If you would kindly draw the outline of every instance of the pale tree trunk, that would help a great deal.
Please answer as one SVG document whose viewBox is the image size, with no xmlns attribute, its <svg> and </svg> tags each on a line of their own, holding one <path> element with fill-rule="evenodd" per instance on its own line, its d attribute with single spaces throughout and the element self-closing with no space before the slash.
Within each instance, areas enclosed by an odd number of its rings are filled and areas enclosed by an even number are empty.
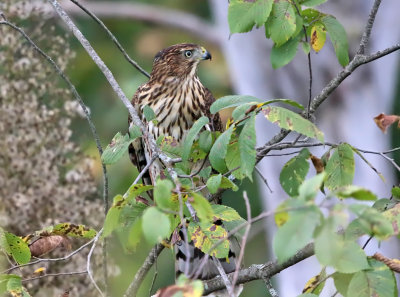
<svg viewBox="0 0 400 297">
<path fill-rule="evenodd" d="M 356 147 L 378 151 L 382 151 L 390 148 L 389 138 L 378 130 L 372 119 L 381 112 L 389 113 L 392 103 L 398 55 L 393 54 L 382 59 L 361 67 L 338 88 L 316 114 L 317 124 L 324 132 L 326 140 L 332 142 L 348 142 Z M 227 19 L 228 1 L 209 0 L 218 32 L 221 37 L 221 46 L 227 61 L 233 87 L 236 94 L 252 95 L 263 99 L 282 98 L 290 98 L 306 104 L 308 97 L 308 71 L 306 57 L 301 51 L 289 65 L 274 71 L 270 65 L 269 56 L 272 43 L 265 38 L 263 27 L 246 34 L 235 34 L 230 37 Z M 321 6 L 322 11 L 334 14 L 345 27 L 350 41 L 350 54 L 352 58 L 358 46 L 361 33 L 364 27 L 373 1 L 358 0 L 354 1 L 341 0 Z M 371 52 L 385 48 L 398 42 L 400 28 L 397 15 L 400 8 L 400 1 L 388 0 L 382 3 L 371 37 Z M 356 156 L 356 172 L 354 184 L 367 187 L 382 198 L 390 196 L 390 190 L 394 180 L 393 169 L 389 163 L 382 158 L 367 154 L 367 159 L 386 177 L 386 184 L 362 161 Z M 264 210 L 273 209 L 287 197 L 279 185 L 278 175 L 283 165 L 290 157 L 266 157 L 258 166 L 266 177 L 273 191 L 272 195 L 260 181 L 260 189 Z M 299 295 L 307 280 L 319 272 L 319 265 L 315 259 L 309 259 L 281 273 L 278 277 L 278 290 L 281 296 L 294 296 Z M 318 54 L 312 54 L 313 76 L 313 95 L 319 93 L 323 86 L 341 70 L 329 41 L 326 47 Z M 260 116 L 256 124 L 258 145 L 262 145 L 279 130 Z M 386 255 L 399 257 L 397 239 L 382 244 Z M 267 235 L 267 246 L 271 247 L 274 225 L 269 221 L 265 223 Z M 369 254 L 377 249 L 377 243 L 370 243 L 367 252 Z M 322 149 L 313 151 L 317 156 L 323 153 Z"/>
</svg>

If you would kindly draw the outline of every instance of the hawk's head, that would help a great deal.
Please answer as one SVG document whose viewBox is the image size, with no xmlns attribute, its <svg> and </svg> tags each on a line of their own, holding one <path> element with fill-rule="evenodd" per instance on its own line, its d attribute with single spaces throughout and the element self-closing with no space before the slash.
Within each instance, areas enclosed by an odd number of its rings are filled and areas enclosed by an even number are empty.
<svg viewBox="0 0 400 297">
<path fill-rule="evenodd" d="M 158 52 L 154 59 L 153 67 L 151 75 L 151 78 L 158 80 L 169 77 L 182 78 L 195 75 L 198 64 L 201 60 L 211 59 L 211 55 L 204 47 L 194 44 L 185 43 L 171 46 Z"/>
</svg>

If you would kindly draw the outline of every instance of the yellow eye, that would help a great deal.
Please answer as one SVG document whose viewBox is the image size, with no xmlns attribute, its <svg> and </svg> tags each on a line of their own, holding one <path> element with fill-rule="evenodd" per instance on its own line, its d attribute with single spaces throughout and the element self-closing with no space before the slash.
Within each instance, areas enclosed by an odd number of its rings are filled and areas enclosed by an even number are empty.
<svg viewBox="0 0 400 297">
<path fill-rule="evenodd" d="M 190 58 L 192 55 L 192 51 L 188 50 L 187 49 L 184 53 L 185 57 Z"/>
</svg>

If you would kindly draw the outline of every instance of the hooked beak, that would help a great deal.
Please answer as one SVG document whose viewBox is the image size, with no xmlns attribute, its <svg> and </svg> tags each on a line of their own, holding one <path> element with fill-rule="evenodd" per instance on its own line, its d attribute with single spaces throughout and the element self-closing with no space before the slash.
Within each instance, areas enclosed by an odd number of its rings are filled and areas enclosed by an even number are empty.
<svg viewBox="0 0 400 297">
<path fill-rule="evenodd" d="M 207 59 L 211 60 L 212 58 L 211 54 L 203 47 L 201 47 L 201 53 L 202 51 L 201 59 L 203 60 L 207 60 Z"/>
</svg>

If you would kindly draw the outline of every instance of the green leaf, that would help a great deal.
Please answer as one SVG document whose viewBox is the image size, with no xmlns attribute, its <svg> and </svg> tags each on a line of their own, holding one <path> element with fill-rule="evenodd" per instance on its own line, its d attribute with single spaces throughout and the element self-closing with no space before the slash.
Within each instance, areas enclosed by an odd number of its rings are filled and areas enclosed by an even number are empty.
<svg viewBox="0 0 400 297">
<path fill-rule="evenodd" d="M 225 160 L 228 170 L 232 171 L 232 175 L 237 179 L 241 179 L 245 178 L 245 174 L 242 171 L 240 167 L 241 162 L 239 150 L 239 145 L 238 141 L 233 141 L 235 142 L 230 143 L 228 147 L 228 149 Z"/>
<path fill-rule="evenodd" d="M 302 42 L 301 45 L 302 43 L 302 48 L 304 53 L 307 55 L 310 53 L 311 48 L 310 44 L 306 42 Z"/>
<path fill-rule="evenodd" d="M 224 176 L 222 176 L 222 179 L 220 187 L 223 189 L 233 189 L 231 190 L 236 191 L 238 190 L 238 186 L 230 179 Z"/>
<path fill-rule="evenodd" d="M 334 151 L 327 164 L 325 168 L 325 172 L 327 173 L 327 179 L 325 183 L 326 187 L 331 190 L 335 190 L 342 186 L 346 186 L 352 184 L 354 175 L 355 168 L 354 159 L 354 155 L 351 146 L 345 143 L 338 146 Z"/>
<path fill-rule="evenodd" d="M 157 207 L 149 207 L 144 211 L 142 219 L 142 230 L 145 237 L 147 241 L 151 244 L 155 244 L 159 242 L 170 235 L 170 221 L 167 215 L 157 209 Z"/>
<path fill-rule="evenodd" d="M 391 191 L 393 197 L 397 199 L 398 201 L 400 198 L 400 187 L 393 187 Z"/>
<path fill-rule="evenodd" d="M 315 138 L 319 140 L 320 142 L 324 142 L 324 137 L 322 132 L 311 122 L 305 119 L 298 114 L 284 108 L 275 106 L 267 106 L 263 111 L 266 118 L 273 123 L 276 123 L 281 128 L 295 131 L 309 137 Z"/>
<path fill-rule="evenodd" d="M 315 239 L 315 254 L 320 264 L 334 267 L 338 272 L 347 273 L 353 273 L 369 267 L 365 253 L 357 243 L 347 240 L 346 241 L 342 235 L 337 234 L 335 225 L 332 223 L 332 219 L 328 219 L 320 229 Z"/>
<path fill-rule="evenodd" d="M 213 216 L 213 211 L 211 206 L 207 199 L 206 199 L 202 196 L 199 194 L 195 193 L 191 193 L 191 198 L 190 196 L 189 200 L 196 212 L 196 214 L 200 219 L 203 222 L 208 222 L 212 220 Z"/>
<path fill-rule="evenodd" d="M 288 161 L 284 166 L 281 171 L 279 179 L 282 187 L 289 196 L 293 197 L 298 196 L 299 192 L 299 187 L 303 182 L 309 170 L 309 162 L 307 161 L 310 157 L 310 153 L 308 149 L 303 148 L 298 155 Z"/>
<path fill-rule="evenodd" d="M 104 224 L 102 237 L 105 237 L 109 235 L 118 227 L 121 210 L 121 208 L 119 207 L 115 207 L 113 206 L 108 210 Z M 114 203 L 116 201 L 115 198 L 120 199 L 121 202 L 123 199 L 121 195 L 117 195 L 114 199 Z"/>
<path fill-rule="evenodd" d="M 199 172 L 199 175 L 201 178 L 208 179 L 210 175 L 212 170 L 211 166 L 208 166 L 204 168 Z"/>
<path fill-rule="evenodd" d="M 154 199 L 156 203 L 156 205 L 162 209 L 171 209 L 172 205 L 171 192 L 174 186 L 172 182 L 170 180 L 164 179 L 165 180 L 158 179 L 155 186 L 154 191 Z"/>
<path fill-rule="evenodd" d="M 204 116 L 203 116 L 197 120 L 193 125 L 187 134 L 185 139 L 184 142 L 182 154 L 182 160 L 183 162 L 187 160 L 188 160 L 193 143 L 198 134 L 209 121 L 208 117 Z"/>
<path fill-rule="evenodd" d="M 135 252 L 137 246 L 141 240 L 142 230 L 142 219 L 138 218 L 131 224 L 126 232 L 124 232 L 124 237 L 126 237 L 126 242 L 124 243 L 124 247 L 127 252 Z"/>
<path fill-rule="evenodd" d="M 205 253 L 218 258 L 226 258 L 229 253 L 229 242 L 227 238 L 227 231 L 221 226 L 210 223 L 204 223 L 198 224 L 190 221 L 188 229 L 192 240 L 195 246 Z M 221 240 L 223 242 L 211 250 L 212 247 Z"/>
<path fill-rule="evenodd" d="M 0 227 L 0 250 L 1 250 L 7 253 L 7 254 L 11 254 L 11 251 L 7 241 L 6 235 L 6 231 L 2 230 L 4 229 Z"/>
<path fill-rule="evenodd" d="M 219 219 L 226 222 L 227 221 L 241 220 L 242 218 L 237 212 L 236 210 L 230 207 L 224 205 L 220 205 L 214 204 L 210 206 L 212 207 L 214 214 L 214 220 Z"/>
<path fill-rule="evenodd" d="M 370 201 L 377 200 L 377 198 L 375 194 L 374 194 L 370 191 L 361 187 L 353 185 L 349 185 L 347 186 L 341 187 L 336 190 L 333 194 L 340 198 L 347 198 L 351 197 L 356 199 L 359 200 L 365 200 Z"/>
<path fill-rule="evenodd" d="M 250 31 L 255 24 L 258 27 L 262 26 L 267 20 L 270 14 L 272 8 L 273 0 L 266 0 L 246 1 L 234 0 L 230 2 L 228 10 L 228 21 L 231 33 L 242 33 Z"/>
<path fill-rule="evenodd" d="M 247 222 L 247 221 L 242 218 L 241 219 L 230 221 L 224 221 L 224 227 L 230 232 L 231 232 L 236 228 L 239 226 L 241 226 Z M 234 236 L 239 239 L 242 239 L 245 233 L 245 227 L 242 227 L 241 229 L 235 232 Z"/>
<path fill-rule="evenodd" d="M 216 140 L 213 146 L 210 151 L 209 158 L 211 165 L 218 171 L 222 173 L 226 172 L 227 170 L 226 165 L 224 160 L 227 152 L 227 148 L 233 131 L 234 126 L 231 126 L 231 127 L 219 136 Z"/>
<path fill-rule="evenodd" d="M 135 198 L 141 194 L 150 190 L 154 188 L 153 185 L 135 184 L 133 186 L 132 184 L 124 195 L 123 198 L 127 200 L 125 201 L 128 202 L 134 201 Z M 115 197 L 113 205 L 115 205 L 116 204 Z"/>
<path fill-rule="evenodd" d="M 214 175 L 210 177 L 207 181 L 207 187 L 209 190 L 211 194 L 215 194 L 218 190 L 220 186 L 222 178 L 222 175 L 220 174 L 216 175 Z"/>
<path fill-rule="evenodd" d="M 331 40 L 334 47 L 335 52 L 340 64 L 345 67 L 349 62 L 348 47 L 348 42 L 346 33 L 342 25 L 331 15 L 328 15 L 321 18 L 321 20 L 325 27 L 329 35 Z"/>
<path fill-rule="evenodd" d="M 307 0 L 300 2 L 300 4 L 306 6 L 311 7 L 319 5 L 326 2 L 328 0 Z"/>
<path fill-rule="evenodd" d="M 122 135 L 119 131 L 113 138 L 111 142 L 106 148 L 103 153 L 101 158 L 104 164 L 113 164 L 117 162 L 127 150 L 132 140 L 128 134 Z"/>
<path fill-rule="evenodd" d="M 275 44 L 272 48 L 270 56 L 271 66 L 275 69 L 282 67 L 286 65 L 291 61 L 293 60 L 296 55 L 300 38 L 301 37 L 297 36 L 292 38 L 287 42 L 280 46 L 278 46 Z"/>
<path fill-rule="evenodd" d="M 336 271 L 333 275 L 334 283 L 337 290 L 341 295 L 346 296 L 349 284 L 354 274 L 348 274 L 337 272 Z"/>
<path fill-rule="evenodd" d="M 95 237 L 97 233 L 94 229 L 86 227 L 85 225 L 77 225 L 70 223 L 61 223 L 52 227 L 52 229 L 51 234 L 58 235 L 63 235 L 71 237 L 86 238 L 91 239 Z"/>
<path fill-rule="evenodd" d="M 383 214 L 386 218 L 388 218 L 392 225 L 394 229 L 395 233 L 395 235 L 397 235 L 399 234 L 400 226 L 400 205 L 398 202 L 395 206 L 390 209 L 386 210 Z"/>
<path fill-rule="evenodd" d="M 4 292 L 5 293 L 10 289 L 21 289 L 22 287 L 21 277 L 17 275 L 13 274 L 0 274 L 0 296 L 3 296 Z"/>
<path fill-rule="evenodd" d="M 318 174 L 302 183 L 299 188 L 299 199 L 306 201 L 314 199 L 321 188 L 321 187 L 326 176 L 324 172 L 323 172 L 319 174 Z"/>
<path fill-rule="evenodd" d="M 288 41 L 290 37 L 292 37 L 296 30 L 296 17 L 295 10 L 293 6 L 290 1 L 286 0 L 274 0 L 274 3 L 271 14 L 266 24 L 269 28 L 270 35 L 271 39 L 275 42 L 277 46 L 280 46 Z"/>
<path fill-rule="evenodd" d="M 137 138 L 142 136 L 142 133 L 139 127 L 134 125 L 129 128 L 129 136 L 131 140 L 133 140 Z"/>
<path fill-rule="evenodd" d="M 223 109 L 238 106 L 247 103 L 255 103 L 253 104 L 263 103 L 263 101 L 255 97 L 251 96 L 235 95 L 230 95 L 232 96 L 228 96 L 222 97 L 217 100 L 211 105 L 210 110 L 211 113 L 214 114 Z"/>
<path fill-rule="evenodd" d="M 156 118 L 156 116 L 153 110 L 150 106 L 146 105 L 144 106 L 142 111 L 145 118 L 147 122 L 149 122 Z"/>
<path fill-rule="evenodd" d="M 243 173 L 246 174 L 249 179 L 252 180 L 252 175 L 256 161 L 256 152 L 255 147 L 256 143 L 255 122 L 255 114 L 247 120 L 239 136 L 239 141 L 238 139 L 240 155 L 241 162 L 240 166 Z"/>
<path fill-rule="evenodd" d="M 209 130 L 204 130 L 206 131 L 201 132 L 199 136 L 199 145 L 200 149 L 207 153 L 209 152 L 212 146 L 213 139 L 213 135 L 212 134 Z"/>
<path fill-rule="evenodd" d="M 372 269 L 358 272 L 353 276 L 350 282 L 348 287 L 347 296 L 356 297 L 368 297 L 372 296 L 387 297 L 392 297 L 397 296 L 396 281 L 392 271 L 383 263 L 371 258 L 368 261 Z"/>
<path fill-rule="evenodd" d="M 7 232 L 5 232 L 5 238 L 6 238 L 10 253 L 14 260 L 19 264 L 25 264 L 29 262 L 31 258 L 31 253 L 27 243 L 24 241 L 19 237 L 11 233 Z"/>
<path fill-rule="evenodd" d="M 289 219 L 283 226 L 279 228 L 274 237 L 273 242 L 273 248 L 279 263 L 281 263 L 288 259 L 312 240 L 312 236 L 316 227 L 320 222 L 321 218 L 321 214 L 319 210 L 316 206 L 311 206 L 306 208 L 300 208 L 297 210 L 289 212 Z M 298 207 L 305 206 L 296 202 Z"/>
<path fill-rule="evenodd" d="M 368 207 L 363 210 L 359 212 L 355 210 L 355 212 L 359 217 L 351 223 L 356 224 L 357 228 L 361 230 L 363 234 L 368 233 L 366 234 L 372 235 L 376 237 L 381 240 L 386 239 L 393 235 L 394 231 L 391 221 L 380 212 L 373 208 Z M 354 211 L 354 209 L 352 206 L 351 210 Z"/>
</svg>

